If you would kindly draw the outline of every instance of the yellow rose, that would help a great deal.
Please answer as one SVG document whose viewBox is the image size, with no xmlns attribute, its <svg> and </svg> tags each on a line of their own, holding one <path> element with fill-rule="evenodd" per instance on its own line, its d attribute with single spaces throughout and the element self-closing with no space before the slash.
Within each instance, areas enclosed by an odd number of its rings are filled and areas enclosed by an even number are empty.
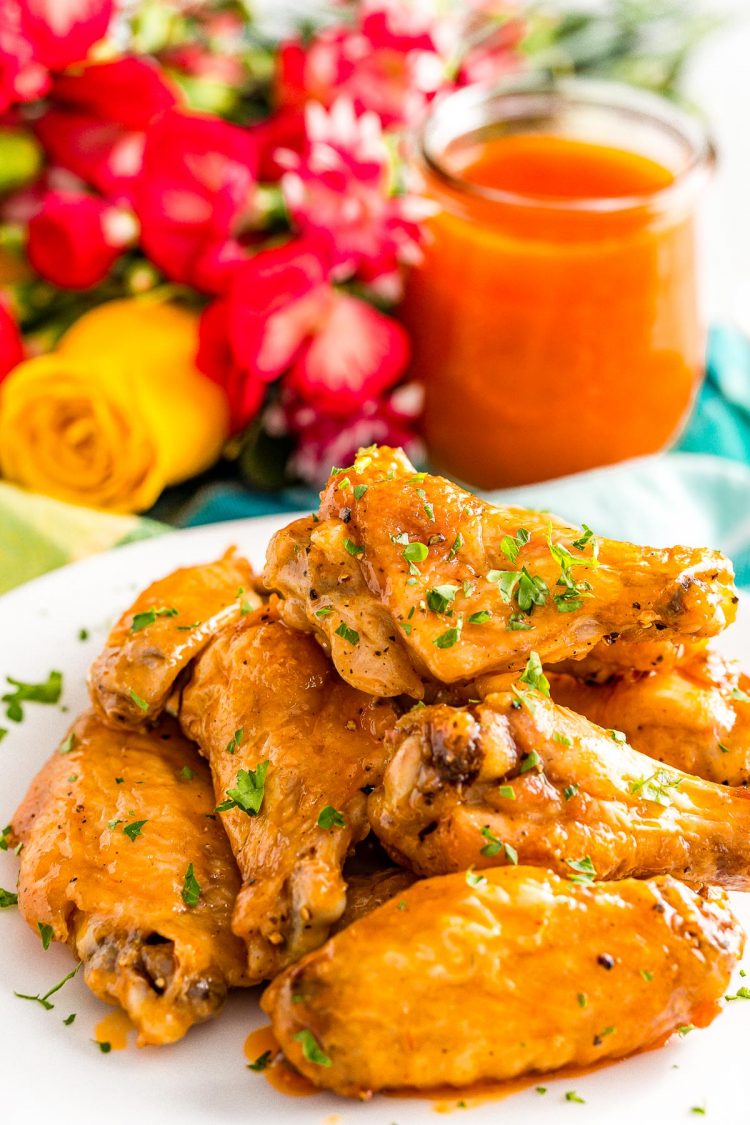
<svg viewBox="0 0 750 1125">
<path fill-rule="evenodd" d="M 72 502 L 119 512 L 142 510 L 152 505 L 164 487 L 199 473 L 217 460 L 228 433 L 228 411 L 223 391 L 198 372 L 193 361 L 197 348 L 197 316 L 174 306 L 132 299 L 112 302 L 86 313 L 66 334 L 55 352 L 26 361 L 14 369 L 0 387 L 0 467 L 5 477 L 28 488 Z"/>
</svg>

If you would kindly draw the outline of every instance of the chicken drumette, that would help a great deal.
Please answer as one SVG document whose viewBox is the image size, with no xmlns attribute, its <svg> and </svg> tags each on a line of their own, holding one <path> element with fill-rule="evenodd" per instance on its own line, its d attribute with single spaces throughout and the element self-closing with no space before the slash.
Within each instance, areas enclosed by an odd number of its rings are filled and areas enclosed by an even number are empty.
<svg viewBox="0 0 750 1125">
<path fill-rule="evenodd" d="M 574 883 L 545 871 L 520 867 L 426 879 L 340 933 L 274 981 L 261 1000 L 288 1059 L 316 1084 L 345 1095 L 364 1097 L 381 1088 L 468 1085 L 482 1079 L 500 1079 L 619 1057 L 663 1040 L 683 1025 L 705 1026 L 713 1020 L 743 947 L 743 935 L 721 896 L 705 897 L 669 877 L 604 884 Z"/>
<path fill-rule="evenodd" d="M 297 521 L 276 535 L 269 546 L 264 582 L 283 595 L 282 614 L 291 627 L 314 632 L 327 647 L 340 674 L 353 685 L 374 694 L 422 696 L 425 678 L 448 684 L 471 680 L 488 673 L 521 671 L 532 649 L 547 663 L 581 657 L 603 638 L 683 640 L 717 634 L 736 614 L 736 601 L 731 564 L 717 552 L 680 547 L 660 550 L 600 539 L 540 512 L 492 506 L 442 478 L 416 472 L 400 450 L 374 449 L 361 451 L 351 469 L 334 472 L 323 492 L 319 516 Z"/>
<path fill-rule="evenodd" d="M 381 786 L 370 797 L 369 813 L 373 829 L 392 857 L 423 876 L 516 862 L 609 879 L 672 873 L 694 884 L 715 883 L 737 889 L 750 890 L 750 793 L 744 789 L 729 789 L 664 766 L 630 748 L 617 730 L 607 731 L 551 701 L 539 691 L 521 685 L 516 691 L 488 696 L 482 703 L 461 708 L 444 705 L 416 708 L 400 720 L 391 738 L 393 755 Z"/>
<path fill-rule="evenodd" d="M 13 819 L 13 836 L 24 845 L 20 853 L 19 908 L 32 929 L 50 926 L 53 939 L 67 942 L 83 963 L 86 983 L 103 1000 L 123 1006 L 139 1030 L 139 1043 L 162 1044 L 181 1038 L 191 1025 L 213 1016 L 223 1004 L 229 986 L 247 984 L 244 948 L 230 928 L 231 912 L 241 882 L 225 834 L 211 814 L 215 803 L 208 768 L 173 720 L 166 718 L 150 732 L 112 731 L 90 713 L 79 717 L 59 749 L 40 771 Z"/>
<path fill-rule="evenodd" d="M 381 781 L 385 752 L 382 738 L 397 718 L 392 704 L 360 693 L 341 680 L 313 636 L 293 633 L 267 609 L 218 636 L 200 657 L 183 695 L 180 718 L 186 732 L 197 741 L 210 762 L 218 803 L 237 801 L 221 815 L 244 881 L 233 916 L 233 930 L 247 942 L 250 975 L 255 982 L 268 977 L 322 943 L 346 906 L 346 886 L 341 869 L 350 848 L 367 834 L 366 795 Z"/>
</svg>

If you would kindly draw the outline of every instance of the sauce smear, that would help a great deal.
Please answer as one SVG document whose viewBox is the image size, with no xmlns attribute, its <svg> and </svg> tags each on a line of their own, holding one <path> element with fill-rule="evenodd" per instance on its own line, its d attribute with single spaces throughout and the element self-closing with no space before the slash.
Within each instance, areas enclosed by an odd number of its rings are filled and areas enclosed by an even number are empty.
<svg viewBox="0 0 750 1125">
<path fill-rule="evenodd" d="M 136 1030 L 134 1025 L 127 1014 L 121 1010 L 116 1010 L 107 1015 L 96 1024 L 95 1037 L 97 1043 L 109 1043 L 112 1051 L 125 1049 L 128 1044 L 128 1037 L 130 1033 Z"/>
<path fill-rule="evenodd" d="M 249 1062 L 254 1062 L 267 1051 L 271 1052 L 272 1057 L 261 1073 L 272 1087 L 287 1096 L 298 1097 L 308 1096 L 319 1093 L 318 1089 L 304 1076 L 294 1069 L 285 1058 L 270 1026 L 264 1026 L 250 1033 L 245 1040 L 244 1053 Z"/>
</svg>

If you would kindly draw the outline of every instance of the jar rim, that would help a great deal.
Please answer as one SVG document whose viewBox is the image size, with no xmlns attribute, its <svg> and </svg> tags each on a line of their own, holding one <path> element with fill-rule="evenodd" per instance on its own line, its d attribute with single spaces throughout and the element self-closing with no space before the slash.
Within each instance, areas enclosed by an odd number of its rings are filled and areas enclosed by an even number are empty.
<svg viewBox="0 0 750 1125">
<path fill-rule="evenodd" d="M 716 151 L 709 134 L 698 119 L 660 95 L 622 83 L 590 78 L 559 78 L 545 74 L 526 74 L 507 78 L 492 86 L 478 84 L 464 87 L 434 101 L 417 131 L 415 139 L 418 154 L 431 174 L 454 192 L 488 203 L 534 210 L 566 212 L 624 212 L 649 208 L 662 208 L 703 180 L 716 163 Z M 440 155 L 450 142 L 471 134 L 471 128 L 463 125 L 446 140 L 447 117 L 455 115 L 461 120 L 469 119 L 496 101 L 510 102 L 516 98 L 553 99 L 552 105 L 564 103 L 610 110 L 649 122 L 678 138 L 689 147 L 690 158 L 669 184 L 648 193 L 618 196 L 567 198 L 546 197 L 497 188 L 475 182 L 448 168 Z M 497 117 L 497 122 L 513 119 Z"/>
</svg>

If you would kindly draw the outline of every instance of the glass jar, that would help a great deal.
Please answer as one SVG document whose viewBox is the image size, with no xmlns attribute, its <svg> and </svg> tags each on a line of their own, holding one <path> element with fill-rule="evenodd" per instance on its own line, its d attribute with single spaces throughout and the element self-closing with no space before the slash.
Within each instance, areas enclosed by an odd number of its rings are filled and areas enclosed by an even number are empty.
<svg viewBox="0 0 750 1125">
<path fill-rule="evenodd" d="M 698 194 L 715 159 L 711 144 L 697 121 L 661 97 L 605 81 L 526 78 L 489 91 L 472 86 L 447 97 L 432 109 L 416 142 L 416 160 L 424 191 L 437 207 L 427 224 L 423 262 L 409 273 L 402 313 L 414 343 L 414 373 L 425 386 L 425 437 L 433 466 L 478 487 L 491 488 L 547 479 L 662 449 L 675 438 L 690 409 L 703 372 L 705 339 L 698 312 L 694 220 Z"/>
</svg>

